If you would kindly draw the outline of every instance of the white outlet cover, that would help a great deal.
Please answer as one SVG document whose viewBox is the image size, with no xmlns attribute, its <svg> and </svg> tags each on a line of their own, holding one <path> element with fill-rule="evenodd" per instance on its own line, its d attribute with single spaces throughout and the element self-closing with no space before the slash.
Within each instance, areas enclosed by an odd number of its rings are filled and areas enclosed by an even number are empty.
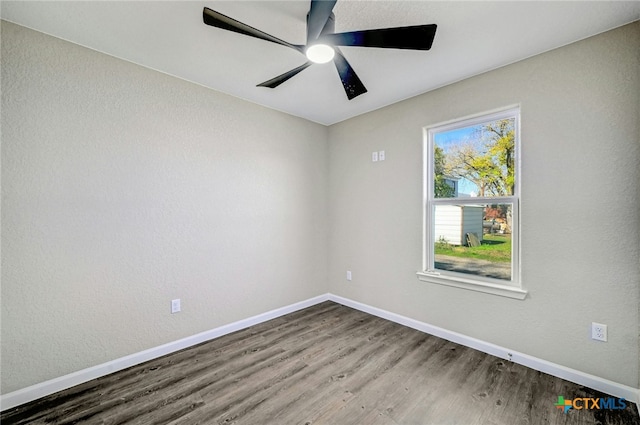
<svg viewBox="0 0 640 425">
<path fill-rule="evenodd" d="M 372 155 L 372 162 L 377 162 L 378 160 L 378 152 L 373 152 Z"/>
<path fill-rule="evenodd" d="M 592 322 L 591 331 L 591 339 L 606 342 L 607 340 L 607 325 L 598 323 Z"/>
<path fill-rule="evenodd" d="M 171 314 L 176 313 L 181 311 L 181 304 L 180 299 L 175 299 L 171 301 Z"/>
</svg>

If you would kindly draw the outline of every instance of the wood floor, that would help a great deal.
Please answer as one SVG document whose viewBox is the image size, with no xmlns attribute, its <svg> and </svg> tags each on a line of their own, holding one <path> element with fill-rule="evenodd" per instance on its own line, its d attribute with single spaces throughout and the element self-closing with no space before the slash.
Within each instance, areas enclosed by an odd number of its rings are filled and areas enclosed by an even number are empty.
<svg viewBox="0 0 640 425">
<path fill-rule="evenodd" d="M 0 416 L 1 424 L 225 424 L 265 425 L 270 424 L 330 425 L 525 424 L 640 424 L 636 406 L 628 402 L 625 410 L 570 410 L 565 414 L 554 406 L 560 395 L 567 399 L 609 396 L 527 368 L 331 302 L 327 302 L 89 382 L 4 412 Z"/>
</svg>

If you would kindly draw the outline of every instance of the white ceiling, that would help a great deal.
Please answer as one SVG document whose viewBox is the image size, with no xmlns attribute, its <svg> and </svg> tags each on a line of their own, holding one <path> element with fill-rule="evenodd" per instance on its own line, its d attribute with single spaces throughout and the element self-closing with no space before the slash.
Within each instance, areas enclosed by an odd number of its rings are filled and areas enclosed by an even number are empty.
<svg viewBox="0 0 640 425">
<path fill-rule="evenodd" d="M 355 47 L 343 47 L 342 51 L 369 91 L 351 101 L 347 99 L 333 64 L 313 65 L 274 90 L 255 85 L 304 63 L 306 58 L 294 50 L 279 45 L 204 25 L 201 12 L 205 6 L 294 44 L 304 44 L 309 1 L 230 1 L 211 0 L 207 1 L 0 1 L 0 15 L 3 19 L 259 104 L 328 125 L 570 43 L 640 19 L 640 1 L 624 1 L 375 1 L 339 0 L 334 9 L 337 32 L 436 23 L 438 27 L 432 50 L 416 51 Z"/>
</svg>

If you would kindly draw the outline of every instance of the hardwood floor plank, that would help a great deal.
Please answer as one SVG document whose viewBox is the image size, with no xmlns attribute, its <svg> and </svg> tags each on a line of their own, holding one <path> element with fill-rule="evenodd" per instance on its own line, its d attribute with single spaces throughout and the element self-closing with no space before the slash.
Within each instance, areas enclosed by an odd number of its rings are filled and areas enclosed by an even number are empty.
<svg viewBox="0 0 640 425">
<path fill-rule="evenodd" d="M 569 398 L 609 397 L 595 391 L 335 303 L 325 302 L 86 383 L 1 413 L 1 424 L 141 424 L 193 425 L 197 424 L 246 425 L 281 424 L 381 425 L 442 424 L 536 425 L 541 424 L 640 425 L 635 405 L 629 402 L 625 410 L 576 410 L 565 413 L 553 406 L 559 395 Z"/>
<path fill-rule="evenodd" d="M 304 372 L 285 382 L 278 382 L 276 386 L 265 387 L 253 395 L 254 398 L 259 398 L 262 405 L 262 400 L 266 400 L 265 404 L 260 406 L 260 412 L 264 413 L 272 405 L 267 401 L 271 399 L 279 401 L 280 405 L 270 408 L 274 412 L 279 412 L 283 410 L 290 409 L 295 405 L 300 408 L 296 401 L 300 399 L 300 395 L 304 388 L 317 388 L 322 385 L 331 385 L 331 377 L 325 375 L 328 368 L 335 369 L 344 363 L 356 360 L 354 354 L 364 349 L 358 338 L 354 338 L 346 332 L 345 336 L 338 337 L 328 336 L 331 340 L 330 348 L 326 350 L 320 355 L 312 359 L 305 359 L 306 368 Z M 249 419 L 243 418 L 255 409 L 249 409 L 245 408 L 232 410 L 222 419 L 231 418 L 239 423 L 251 423 Z M 287 397 L 269 397 L 269 393 L 277 395 L 285 390 L 288 395 Z M 367 320 L 359 320 L 361 324 L 375 321 L 375 318 L 364 318 Z M 371 327 L 371 332 L 380 332 Z"/>
<path fill-rule="evenodd" d="M 215 403 L 208 403 L 207 409 L 185 419 L 184 423 L 191 421 L 199 421 L 214 418 L 218 421 L 229 423 L 237 422 L 239 417 L 245 416 L 253 409 L 261 405 L 268 396 L 268 393 L 276 393 L 283 386 L 280 381 L 270 382 L 262 378 L 252 376 L 244 382 L 236 382 L 234 386 L 227 389 L 230 398 L 234 400 L 236 404 L 223 404 L 225 396 L 215 399 Z M 310 360 L 322 361 L 326 364 L 345 353 L 340 353 L 342 340 L 349 341 L 353 339 L 349 331 L 355 321 L 351 319 L 351 315 L 344 315 L 343 323 L 334 323 L 329 329 L 338 335 L 333 337 L 331 333 L 316 332 L 307 334 L 307 338 L 297 340 L 289 350 L 286 360 L 299 359 L 307 366 Z M 309 377 L 313 372 L 304 371 L 306 373 L 295 379 L 303 380 Z M 359 319 L 360 323 L 374 320 L 373 316 Z M 202 394 L 205 399 L 217 396 L 208 392 Z M 273 369 L 266 367 L 264 373 L 271 374 L 275 373 Z M 239 397 L 235 391 L 246 392 L 249 388 L 248 393 Z M 260 382 L 260 388 L 252 387 L 252 382 Z M 326 327 L 327 323 L 321 324 L 320 328 Z M 220 409 L 225 412 L 220 418 Z M 286 385 L 292 385 L 291 379 Z M 214 409 L 214 405 L 222 405 Z M 264 407 L 259 410 L 264 413 Z M 238 386 L 241 390 L 235 390 Z"/>
<path fill-rule="evenodd" d="M 207 389 L 211 392 L 219 392 L 228 382 L 234 370 L 243 371 L 244 375 L 250 374 L 254 369 L 262 370 L 263 362 L 282 355 L 285 351 L 276 344 L 293 335 L 303 334 L 306 328 L 302 328 L 293 321 L 288 323 L 283 321 L 278 327 L 273 327 L 277 322 L 271 323 L 272 330 L 263 325 L 263 333 L 258 332 L 261 328 L 237 332 L 230 335 L 226 342 L 216 340 L 149 362 L 144 370 L 136 373 L 131 370 L 123 371 L 123 379 L 118 379 L 109 391 L 102 393 L 108 402 L 74 417 L 67 417 L 68 421 L 86 420 L 90 418 L 95 421 L 104 420 L 110 423 L 124 423 L 105 414 L 94 416 L 96 412 L 107 411 L 126 403 L 130 408 L 118 410 L 118 416 L 123 418 L 124 422 L 147 411 L 153 412 L 163 400 L 153 402 L 151 397 L 147 396 L 165 388 L 170 388 L 174 398 L 178 400 L 194 392 Z M 227 377 L 214 386 L 209 385 L 217 375 Z M 320 311 L 311 317 L 321 317 L 331 313 L 331 308 L 326 311 Z M 131 385 L 140 379 L 149 381 L 149 385 Z M 152 380 L 140 375 L 150 373 L 155 375 Z M 247 356 L 253 353 L 261 353 L 254 356 Z M 139 405 L 143 405 L 145 410 L 140 410 Z M 253 368 L 249 367 L 249 363 L 254 363 Z M 130 389 L 135 387 L 135 393 Z"/>
<path fill-rule="evenodd" d="M 310 367 L 297 380 L 287 382 L 286 387 L 280 390 L 288 393 L 288 397 L 272 397 L 267 400 L 261 411 L 268 409 L 276 414 L 272 417 L 277 422 L 293 420 L 291 417 L 287 418 L 280 412 L 292 412 L 290 416 L 301 417 L 310 409 L 310 404 L 315 402 L 318 398 L 318 394 L 322 394 L 326 390 L 334 391 L 338 382 L 355 371 L 364 367 L 369 363 L 365 360 L 377 354 L 381 347 L 377 344 L 363 344 L 364 338 L 355 339 L 351 338 L 346 338 L 333 345 L 334 351 L 324 356 L 315 358 L 313 362 L 308 363 Z M 247 424 L 259 419 L 248 416 L 243 419 Z M 341 372 L 329 376 L 326 372 L 330 368 Z M 385 332 L 372 328 L 373 333 Z M 360 352 L 360 357 L 353 356 Z"/>
</svg>

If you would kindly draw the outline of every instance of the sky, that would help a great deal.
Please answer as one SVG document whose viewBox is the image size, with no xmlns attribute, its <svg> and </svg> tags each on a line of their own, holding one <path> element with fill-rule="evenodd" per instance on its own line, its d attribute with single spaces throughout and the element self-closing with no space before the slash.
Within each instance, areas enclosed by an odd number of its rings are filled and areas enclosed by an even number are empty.
<svg viewBox="0 0 640 425">
<path fill-rule="evenodd" d="M 463 142 L 476 139 L 475 135 L 477 131 L 481 129 L 482 125 L 478 125 L 474 126 L 466 127 L 452 130 L 445 132 L 435 133 L 434 140 L 435 144 L 443 149 L 446 154 L 451 146 Z M 479 188 L 472 182 L 465 178 L 461 178 L 458 183 L 458 190 L 459 194 L 465 194 L 473 196 L 477 195 Z"/>
</svg>

